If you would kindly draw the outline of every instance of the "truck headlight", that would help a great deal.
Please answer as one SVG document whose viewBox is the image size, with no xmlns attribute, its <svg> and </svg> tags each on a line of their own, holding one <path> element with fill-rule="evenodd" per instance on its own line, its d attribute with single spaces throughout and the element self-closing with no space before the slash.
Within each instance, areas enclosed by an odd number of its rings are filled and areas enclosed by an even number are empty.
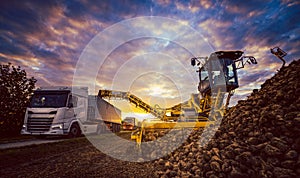
<svg viewBox="0 0 300 178">
<path fill-rule="evenodd" d="M 62 130 L 63 128 L 63 124 L 54 124 L 56 125 L 52 125 L 51 128 L 53 130 Z"/>
<path fill-rule="evenodd" d="M 25 131 L 27 127 L 26 128 L 26 124 L 23 124 L 22 127 L 22 129 L 20 130 Z"/>
</svg>

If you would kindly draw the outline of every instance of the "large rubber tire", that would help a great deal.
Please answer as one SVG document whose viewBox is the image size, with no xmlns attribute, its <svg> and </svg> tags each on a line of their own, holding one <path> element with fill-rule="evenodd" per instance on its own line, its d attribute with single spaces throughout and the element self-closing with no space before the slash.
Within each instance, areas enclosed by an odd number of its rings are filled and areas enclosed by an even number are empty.
<svg viewBox="0 0 300 178">
<path fill-rule="evenodd" d="M 72 138 L 78 137 L 81 136 L 81 130 L 78 124 L 76 123 L 72 124 L 72 125 L 69 132 L 69 137 Z"/>
<path fill-rule="evenodd" d="M 101 124 L 100 123 L 97 127 L 97 135 L 104 133 L 105 133 L 106 129 L 106 126 Z"/>
<path fill-rule="evenodd" d="M 100 135 L 102 132 L 102 128 L 101 127 L 103 126 L 99 125 L 97 127 L 96 135 Z"/>
<path fill-rule="evenodd" d="M 113 122 L 112 124 L 112 132 L 115 133 L 116 131 L 116 126 Z"/>
</svg>

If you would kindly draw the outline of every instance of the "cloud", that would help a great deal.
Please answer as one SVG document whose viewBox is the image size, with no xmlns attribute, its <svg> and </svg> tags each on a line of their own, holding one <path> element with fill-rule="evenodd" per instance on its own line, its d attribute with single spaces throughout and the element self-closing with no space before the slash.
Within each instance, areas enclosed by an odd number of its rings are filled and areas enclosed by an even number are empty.
<svg viewBox="0 0 300 178">
<path fill-rule="evenodd" d="M 157 0 L 156 3 L 163 6 L 166 6 L 170 5 L 171 1 L 172 0 Z"/>
<path fill-rule="evenodd" d="M 254 88 L 258 88 L 267 78 L 272 76 L 281 65 L 280 61 L 270 53 L 270 48 L 278 46 L 289 54 L 285 57 L 288 63 L 299 58 L 300 54 L 300 21 L 298 17 L 300 13 L 300 3 L 295 1 L 283 0 L 279 2 L 275 1 L 174 1 L 165 0 L 153 1 L 148 0 L 144 1 L 90 1 L 83 1 L 9 1 L 0 3 L 0 63 L 11 62 L 25 68 L 29 75 L 38 78 L 38 85 L 70 85 L 80 56 L 83 51 L 89 50 L 94 57 L 77 67 L 80 72 L 85 73 L 87 77 L 82 76 L 80 83 L 89 86 L 94 82 L 97 89 L 111 86 L 113 80 L 117 82 L 116 77 L 120 77 L 118 89 L 126 90 L 128 80 L 136 79 L 134 92 L 148 100 L 152 97 L 156 97 L 155 101 L 166 104 L 157 98 L 158 94 L 167 98 L 174 103 L 179 101 L 170 99 L 177 95 L 175 90 L 183 91 L 184 99 L 188 99 L 190 93 L 197 92 L 198 78 L 195 68 L 190 67 L 190 58 L 196 56 L 207 56 L 215 50 L 242 50 L 247 55 L 252 55 L 259 61 L 257 66 L 248 66 L 239 71 L 240 87 L 236 92 L 235 100 L 245 98 Z M 141 20 L 135 24 L 130 24 L 119 29 L 121 33 L 115 34 L 112 39 L 109 33 L 105 40 L 112 40 L 111 44 L 96 43 L 100 46 L 96 52 L 91 49 L 85 49 L 86 45 L 100 32 L 123 20 L 141 16 L 159 16 L 176 19 L 180 23 L 165 22 L 149 23 Z M 94 68 L 102 59 L 96 57 L 104 55 L 103 49 L 117 42 L 123 42 L 108 55 L 100 69 Z M 149 34 L 143 38 L 124 41 L 127 34 Z M 190 25 L 196 30 L 192 33 L 185 26 Z M 80 67 L 94 69 L 81 72 Z M 122 70 L 125 77 L 118 76 Z M 168 87 L 173 85 L 170 81 L 174 81 L 176 87 Z M 148 70 L 149 74 L 142 75 L 144 71 Z M 155 71 L 157 74 L 149 73 Z"/>
</svg>

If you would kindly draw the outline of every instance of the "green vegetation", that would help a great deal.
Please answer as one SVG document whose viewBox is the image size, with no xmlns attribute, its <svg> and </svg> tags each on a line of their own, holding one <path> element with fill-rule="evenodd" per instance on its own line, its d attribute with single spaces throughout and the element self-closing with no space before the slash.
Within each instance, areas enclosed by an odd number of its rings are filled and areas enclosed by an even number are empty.
<svg viewBox="0 0 300 178">
<path fill-rule="evenodd" d="M 29 103 L 29 97 L 32 93 L 36 83 L 36 79 L 32 77 L 28 79 L 25 70 L 22 70 L 20 66 L 16 67 L 11 65 L 11 62 L 6 65 L 0 64 L 0 99 L 1 97 L 0 104 L 0 137 L 9 137 L 14 136 L 19 134 L 22 126 L 27 104 Z"/>
</svg>

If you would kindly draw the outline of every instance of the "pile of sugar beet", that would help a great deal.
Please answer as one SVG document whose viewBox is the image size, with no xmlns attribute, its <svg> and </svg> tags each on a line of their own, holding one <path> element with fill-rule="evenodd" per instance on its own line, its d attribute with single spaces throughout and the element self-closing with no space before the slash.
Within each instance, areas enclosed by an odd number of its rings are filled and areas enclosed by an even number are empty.
<svg viewBox="0 0 300 178">
<path fill-rule="evenodd" d="M 182 146 L 166 156 L 155 161 L 154 164 L 157 169 L 156 175 L 160 177 L 207 177 L 211 178 L 216 177 L 234 177 L 238 178 L 257 177 L 300 177 L 300 74 L 300 60 L 292 62 L 288 67 L 283 67 L 270 79 L 269 79 L 262 85 L 260 90 L 254 90 L 252 94 L 246 100 L 242 100 L 225 115 L 220 126 L 211 140 L 203 147 L 199 145 L 199 140 L 201 136 L 201 129 L 192 133 Z"/>
</svg>

